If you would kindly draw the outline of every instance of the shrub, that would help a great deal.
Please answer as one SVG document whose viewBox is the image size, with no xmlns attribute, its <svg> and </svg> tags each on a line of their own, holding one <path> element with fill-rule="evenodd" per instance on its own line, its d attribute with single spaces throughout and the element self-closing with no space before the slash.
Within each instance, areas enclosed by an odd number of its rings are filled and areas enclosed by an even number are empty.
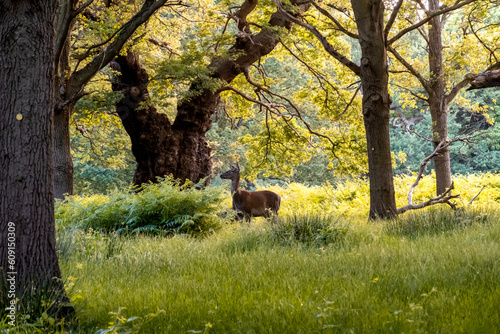
<svg viewBox="0 0 500 334">
<path fill-rule="evenodd" d="M 134 193 L 132 189 L 114 192 L 109 195 L 96 195 L 85 197 L 76 196 L 70 197 L 56 205 L 56 218 L 62 225 L 71 224 L 80 228 L 87 229 L 92 228 L 106 231 L 129 232 L 142 232 L 157 233 L 163 231 L 174 233 L 202 234 L 218 229 L 221 222 L 221 203 L 224 199 L 222 189 L 214 186 L 200 191 L 191 183 L 186 183 L 182 185 L 170 178 L 160 179 L 161 183 L 145 185 L 139 193 Z"/>
</svg>

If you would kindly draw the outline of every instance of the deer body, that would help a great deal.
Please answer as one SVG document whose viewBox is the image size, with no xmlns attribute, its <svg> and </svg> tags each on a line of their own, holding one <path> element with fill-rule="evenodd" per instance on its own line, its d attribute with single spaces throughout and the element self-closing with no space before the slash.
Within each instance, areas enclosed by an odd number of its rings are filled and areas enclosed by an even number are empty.
<svg viewBox="0 0 500 334">
<path fill-rule="evenodd" d="M 278 211 L 280 207 L 281 197 L 277 194 L 271 191 L 266 190 L 253 192 L 239 189 L 240 173 L 239 166 L 237 167 L 231 166 L 231 169 L 220 176 L 223 179 L 229 179 L 232 181 L 231 190 L 233 201 L 233 210 L 243 213 L 246 222 L 250 222 L 252 217 L 258 217 L 262 216 L 267 218 L 271 216 L 271 212 L 276 218 L 278 215 Z"/>
</svg>

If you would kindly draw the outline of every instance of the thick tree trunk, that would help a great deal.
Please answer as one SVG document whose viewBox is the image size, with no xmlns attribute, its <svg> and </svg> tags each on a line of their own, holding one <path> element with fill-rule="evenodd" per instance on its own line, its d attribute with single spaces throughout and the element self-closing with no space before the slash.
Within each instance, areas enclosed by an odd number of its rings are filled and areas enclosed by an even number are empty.
<svg viewBox="0 0 500 334">
<path fill-rule="evenodd" d="M 148 75 L 139 63 L 139 57 L 136 53 L 130 52 L 125 56 L 118 56 L 111 66 L 122 73 L 112 88 L 116 91 L 121 90 L 124 96 L 117 105 L 117 111 L 127 132 L 131 138 L 132 150 L 137 162 L 136 170 L 134 176 L 134 185 L 151 182 L 156 182 L 156 178 L 171 175 L 183 182 L 187 180 L 197 181 L 210 175 L 211 167 L 210 152 L 204 136 L 210 125 L 210 117 L 198 109 L 206 110 L 207 106 L 216 106 L 215 94 L 203 94 L 204 98 L 200 99 L 200 96 L 193 98 L 188 104 L 199 111 L 193 113 L 193 117 L 182 124 L 177 124 L 173 126 L 166 115 L 158 113 L 154 106 L 148 105 Z M 147 105 L 140 107 L 141 101 Z"/>
<path fill-rule="evenodd" d="M 0 180 L 0 296 L 1 313 L 7 312 L 16 325 L 15 314 L 20 311 L 30 312 L 33 317 L 42 310 L 42 297 L 55 303 L 52 311 L 61 306 L 64 312 L 73 309 L 60 304 L 66 300 L 56 250 L 53 186 L 53 115 L 54 93 L 54 39 L 56 15 L 59 1 L 20 0 L 16 1 L 0 1 L 0 169 L 2 174 Z M 4 306 L 11 307 L 18 297 L 17 305 L 6 311 Z"/>
<path fill-rule="evenodd" d="M 99 70 L 108 64 L 118 53 L 126 42 L 139 26 L 145 22 L 160 8 L 166 4 L 167 0 L 149 1 L 143 1 L 141 9 L 125 24 L 120 28 L 115 38 L 106 45 L 101 53 L 93 58 L 87 58 L 85 66 L 77 71 L 72 73 L 69 65 L 70 41 L 71 32 L 77 15 L 76 11 L 82 3 L 78 1 L 62 1 L 59 11 L 56 62 L 57 67 L 56 88 L 57 94 L 55 110 L 55 143 L 54 147 L 55 169 L 55 198 L 63 198 L 65 194 L 73 194 L 74 171 L 70 147 L 70 128 L 69 124 L 74 106 L 79 99 L 86 94 L 83 90 L 85 86 Z M 106 1 L 106 6 L 117 5 L 116 1 Z"/>
<path fill-rule="evenodd" d="M 58 199 L 64 199 L 64 194 L 73 195 L 74 171 L 70 143 L 70 121 L 73 108 L 73 104 L 65 106 L 62 110 L 56 110 L 54 113 L 54 196 Z"/>
<path fill-rule="evenodd" d="M 370 187 L 370 219 L 381 218 L 388 218 L 396 215 L 397 210 L 395 200 L 395 194 L 393 182 L 389 133 L 389 109 L 391 101 L 388 91 L 388 79 L 387 52 L 384 39 L 384 28 L 383 24 L 384 14 L 384 6 L 382 1 L 351 0 L 358 29 L 362 53 L 361 66 L 361 80 L 363 95 L 362 105 L 367 141 Z"/>
<path fill-rule="evenodd" d="M 137 162 L 134 185 L 151 182 L 156 182 L 156 178 L 171 175 L 182 182 L 189 180 L 195 182 L 211 175 L 211 152 L 206 141 L 206 134 L 212 125 L 211 115 L 215 113 L 219 98 L 219 93 L 201 87 L 200 83 L 194 82 L 190 89 L 196 92 L 189 100 L 184 101 L 178 106 L 176 120 L 172 124 L 166 115 L 158 113 L 153 106 L 139 107 L 140 103 L 148 100 L 147 90 L 148 78 L 146 72 L 140 65 L 138 55 L 130 53 L 126 56 L 118 56 L 111 65 L 121 73 L 113 87 L 114 91 L 121 90 L 124 96 L 117 106 L 117 111 L 132 142 L 132 150 Z M 255 7 L 256 1 L 246 0 L 235 15 L 239 17 L 239 29 L 248 33 L 238 37 L 227 58 L 216 58 L 211 62 L 212 77 L 228 83 L 259 59 L 272 51 L 279 41 L 275 27 L 283 27 L 290 29 L 291 23 L 284 14 L 278 13 L 272 15 L 269 24 L 272 28 L 264 28 L 257 34 L 250 37 L 245 18 Z M 307 9 L 309 5 L 302 5 L 303 9 Z M 236 59 L 230 56 L 239 54 Z"/>
<path fill-rule="evenodd" d="M 448 139 L 447 128 L 448 105 L 442 59 L 443 59 L 442 30 L 442 18 L 438 16 L 429 21 L 429 67 L 431 75 L 430 82 L 429 103 L 433 127 L 433 145 L 435 149 L 440 142 Z M 451 173 L 449 149 L 446 148 L 443 153 L 433 159 L 436 176 L 436 189 L 437 195 L 444 193 L 451 184 Z M 429 10 L 437 10 L 439 6 L 439 0 L 429 0 Z"/>
</svg>

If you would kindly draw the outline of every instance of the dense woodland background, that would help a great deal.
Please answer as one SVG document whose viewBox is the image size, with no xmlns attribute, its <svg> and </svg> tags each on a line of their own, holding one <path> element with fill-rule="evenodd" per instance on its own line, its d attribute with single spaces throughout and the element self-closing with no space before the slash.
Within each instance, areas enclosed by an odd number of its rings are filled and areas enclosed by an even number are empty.
<svg viewBox="0 0 500 334">
<path fill-rule="evenodd" d="M 0 219 L 0 236 L 7 241 L 9 221 L 16 227 L 15 246 L 0 246 L 0 267 L 6 268 L 13 248 L 16 255 L 16 297 L 8 296 L 7 271 L 0 278 L 0 303 L 16 303 L 18 328 L 12 327 L 7 309 L 0 311 L 0 331 L 58 333 L 245 332 L 492 332 L 500 326 L 498 307 L 500 303 L 498 256 L 500 181 L 500 4 L 497 0 L 409 1 L 354 0 L 350 1 L 206 0 L 191 1 L 75 0 L 0 1 Z M 255 219 L 249 225 L 236 223 L 228 182 L 217 177 L 236 162 L 242 169 L 242 186 L 249 190 L 268 189 L 281 195 L 280 220 Z"/>
<path fill-rule="evenodd" d="M 251 76 L 287 101 L 267 93 L 266 99 L 284 105 L 283 112 L 290 120 L 271 114 L 260 106 L 231 91 L 224 92 L 213 117 L 213 127 L 206 135 L 212 151 L 214 174 L 227 168 L 229 162 L 239 162 L 247 179 L 279 183 L 296 182 L 312 185 L 319 185 L 352 176 L 359 177 L 367 174 L 366 147 L 360 111 L 361 94 L 354 78 L 325 52 L 308 32 L 294 26 L 292 33 L 285 36 L 273 52 L 249 68 Z M 189 83 L 205 71 L 212 53 L 233 42 L 235 28 L 216 12 L 228 4 L 210 4 L 201 7 L 158 12 L 137 34 L 141 36 L 133 47 L 150 77 L 149 96 L 159 112 L 173 119 L 179 102 L 189 91 Z M 71 124 L 71 142 L 75 171 L 75 194 L 105 193 L 111 189 L 127 186 L 133 177 L 135 166 L 128 136 L 115 114 L 114 104 L 122 97 L 111 89 L 112 69 L 106 67 L 91 80 L 86 89 L 90 94 L 83 97 L 76 103 Z M 468 137 L 464 141 L 453 144 L 450 152 L 452 173 L 465 174 L 479 172 L 496 171 L 499 162 L 498 105 L 498 89 L 462 91 L 449 107 L 449 138 Z M 432 153 L 432 145 L 421 137 L 432 137 L 432 123 L 426 102 L 414 96 L 426 96 L 418 82 L 393 59 L 391 63 L 391 86 L 392 103 L 390 123 L 391 146 L 395 174 L 417 172 L 422 159 Z M 500 14 L 493 10 L 486 13 L 477 9 L 472 20 L 461 12 L 447 16 L 444 36 L 445 52 L 443 61 L 450 73 L 446 78 L 449 87 L 469 73 L 487 68 L 493 59 L 490 53 L 498 44 L 495 22 Z M 425 40 L 416 32 L 412 32 L 400 43 L 405 54 L 425 76 L 429 76 Z M 106 24 L 83 17 L 75 30 L 86 36 L 95 30 L 110 34 L 116 24 L 108 16 Z M 334 31 L 328 36 L 344 48 L 354 61 L 360 61 L 360 51 L 356 41 Z M 250 96 L 255 88 L 241 76 L 232 86 Z M 302 121 L 307 122 L 315 132 L 329 137 L 337 145 L 333 150 L 319 137 L 311 133 Z M 319 25 L 328 23 L 325 16 L 305 16 Z M 290 109 L 292 104 L 300 110 L 300 118 Z M 487 48 L 480 43 L 489 38 L 492 48 Z M 190 15 L 196 15 L 201 21 L 183 19 Z M 82 42 L 89 43 L 86 38 L 81 41 L 75 38 L 74 45 Z M 261 14 L 251 18 L 259 22 Z M 412 123 L 406 127 L 402 118 Z M 429 163 L 426 173 L 433 168 Z M 475 29 L 480 40 L 474 36 Z"/>
</svg>

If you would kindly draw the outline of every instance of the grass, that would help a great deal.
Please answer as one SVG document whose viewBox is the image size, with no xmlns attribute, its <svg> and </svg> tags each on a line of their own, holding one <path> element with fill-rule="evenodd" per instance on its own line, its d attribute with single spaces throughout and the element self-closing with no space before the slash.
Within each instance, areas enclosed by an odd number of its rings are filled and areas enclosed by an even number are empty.
<svg viewBox="0 0 500 334">
<path fill-rule="evenodd" d="M 360 188 L 330 187 L 321 192 L 304 188 L 294 192 L 296 185 L 283 190 L 284 204 L 281 223 L 273 225 L 262 219 L 254 220 L 251 224 L 223 223 L 217 232 L 206 234 L 201 238 L 183 234 L 167 236 L 139 233 L 119 235 L 98 230 L 81 230 L 78 221 L 69 223 L 67 218 L 59 217 L 58 240 L 61 267 L 69 295 L 77 311 L 77 316 L 65 331 L 74 333 L 407 333 L 496 333 L 500 327 L 500 242 L 500 214 L 497 196 L 499 182 L 489 189 L 490 194 L 457 211 L 444 207 L 406 213 L 395 221 L 368 223 L 364 212 L 353 214 L 362 201 Z M 39 333 L 56 332 L 56 326 L 47 325 L 48 319 L 37 319 Z M 333 199 L 346 197 L 325 214 L 319 214 Z M 19 327 L 14 333 L 32 333 L 33 328 Z M 301 208 L 293 213 L 294 202 Z M 462 181 L 462 187 L 470 187 Z"/>
<path fill-rule="evenodd" d="M 168 238 L 143 235 L 127 236 L 113 238 L 96 232 L 60 234 L 60 245 L 67 245 L 61 260 L 64 277 L 74 277 L 70 295 L 78 311 L 79 333 L 92 333 L 112 327 L 122 334 L 136 326 L 131 332 L 148 333 L 346 333 L 391 333 L 441 332 L 446 333 L 494 333 L 500 326 L 498 308 L 500 304 L 500 245 L 500 223 L 496 214 L 491 213 L 480 224 L 466 225 L 459 229 L 421 233 L 416 237 L 393 232 L 389 226 L 395 223 L 371 224 L 361 221 L 349 222 L 350 228 L 343 238 L 322 246 L 312 243 L 276 243 L 270 224 L 264 221 L 258 221 L 249 226 L 236 224 L 201 240 L 183 236 Z"/>
</svg>

